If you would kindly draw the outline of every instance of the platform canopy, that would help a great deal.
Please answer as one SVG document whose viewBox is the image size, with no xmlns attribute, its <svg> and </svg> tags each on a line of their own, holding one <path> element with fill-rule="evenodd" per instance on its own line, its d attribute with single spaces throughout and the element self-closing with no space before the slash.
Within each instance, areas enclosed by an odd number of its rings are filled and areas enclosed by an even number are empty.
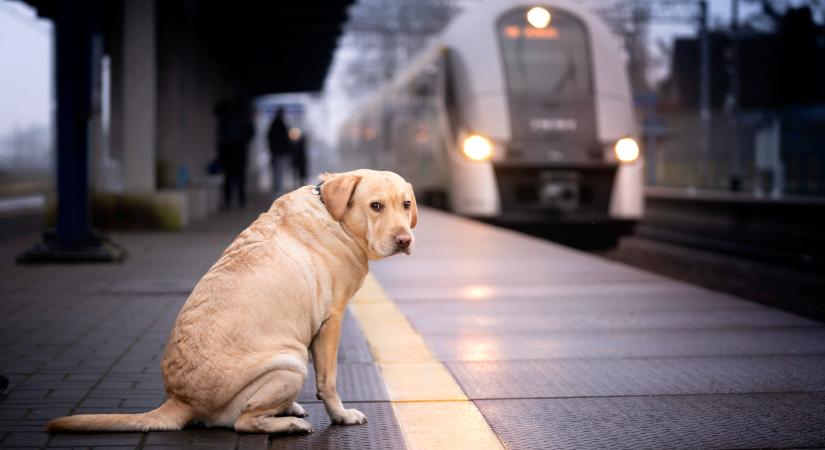
<svg viewBox="0 0 825 450">
<path fill-rule="evenodd" d="M 354 0 L 289 0 L 267 1 L 238 0 L 220 1 L 164 0 L 156 3 L 157 21 L 172 20 L 185 21 L 196 33 L 217 60 L 226 77 L 252 95 L 284 92 L 321 91 L 343 25 L 347 18 L 347 8 Z M 125 1 L 88 1 L 100 14 L 102 26 L 110 29 L 119 25 L 119 12 Z M 53 18 L 57 0 L 26 0 L 42 17 Z"/>
</svg>

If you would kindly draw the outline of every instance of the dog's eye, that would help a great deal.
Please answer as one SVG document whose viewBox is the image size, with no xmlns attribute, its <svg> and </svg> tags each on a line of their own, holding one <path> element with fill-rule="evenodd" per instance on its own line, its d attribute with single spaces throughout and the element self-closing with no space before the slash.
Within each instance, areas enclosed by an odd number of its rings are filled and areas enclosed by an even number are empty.
<svg viewBox="0 0 825 450">
<path fill-rule="evenodd" d="M 404 209 L 409 209 L 411 205 L 411 202 L 409 201 L 404 201 L 403 204 Z"/>
<path fill-rule="evenodd" d="M 375 210 L 373 211 L 379 212 L 383 209 L 383 205 L 381 203 L 377 202 L 372 202 L 370 205 L 371 209 Z"/>
</svg>

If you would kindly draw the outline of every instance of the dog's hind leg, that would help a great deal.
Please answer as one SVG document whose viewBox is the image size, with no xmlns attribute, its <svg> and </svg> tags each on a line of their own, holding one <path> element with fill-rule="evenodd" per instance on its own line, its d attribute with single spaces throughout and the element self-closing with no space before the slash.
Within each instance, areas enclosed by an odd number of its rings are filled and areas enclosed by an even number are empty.
<svg viewBox="0 0 825 450">
<path fill-rule="evenodd" d="M 235 430 L 239 432 L 258 433 L 312 433 L 313 429 L 310 423 L 305 420 L 295 417 L 279 417 L 291 409 L 305 379 L 305 375 L 288 369 L 274 371 L 266 375 L 266 381 L 249 399 L 234 424 Z"/>
<path fill-rule="evenodd" d="M 305 417 L 309 415 L 304 409 L 301 405 L 296 402 L 291 403 L 293 404 L 283 413 L 279 415 L 282 416 Z"/>
</svg>

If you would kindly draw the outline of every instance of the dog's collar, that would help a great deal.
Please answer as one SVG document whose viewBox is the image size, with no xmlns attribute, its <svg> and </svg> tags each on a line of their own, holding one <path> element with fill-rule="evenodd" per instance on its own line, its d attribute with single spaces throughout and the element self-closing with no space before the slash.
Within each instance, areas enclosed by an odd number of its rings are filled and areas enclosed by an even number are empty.
<svg viewBox="0 0 825 450">
<path fill-rule="evenodd" d="M 323 185 L 324 181 L 322 180 L 312 188 L 312 193 L 316 195 L 318 195 L 319 199 L 323 205 L 324 202 L 323 198 L 321 194 L 321 186 Z"/>
</svg>

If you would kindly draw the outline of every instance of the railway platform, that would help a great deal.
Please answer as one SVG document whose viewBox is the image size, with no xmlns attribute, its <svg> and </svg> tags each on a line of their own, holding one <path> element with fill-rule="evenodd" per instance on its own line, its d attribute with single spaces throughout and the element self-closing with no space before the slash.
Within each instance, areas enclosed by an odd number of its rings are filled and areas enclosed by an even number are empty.
<svg viewBox="0 0 825 450">
<path fill-rule="evenodd" d="M 345 324 L 339 357 L 339 391 L 346 404 L 366 412 L 368 424 L 351 427 L 330 426 L 322 405 L 315 399 L 311 374 L 300 398 L 316 431 L 304 436 L 264 436 L 193 426 L 179 432 L 76 434 L 43 434 L 45 421 L 60 414 L 89 412 L 143 412 L 160 404 L 164 395 L 158 367 L 162 349 L 177 312 L 194 284 L 229 242 L 262 208 L 221 214 L 181 232 L 119 233 L 113 237 L 129 251 L 129 259 L 118 265 L 13 266 L 13 256 L 36 239 L 33 234 L 3 241 L 0 251 L 0 370 L 12 383 L 0 399 L 0 447 L 119 448 L 658 448 L 780 448 L 825 447 L 825 327 L 819 322 L 676 281 L 544 241 L 429 209 L 421 209 L 414 253 L 373 263 L 371 276 L 353 300 Z"/>
</svg>

